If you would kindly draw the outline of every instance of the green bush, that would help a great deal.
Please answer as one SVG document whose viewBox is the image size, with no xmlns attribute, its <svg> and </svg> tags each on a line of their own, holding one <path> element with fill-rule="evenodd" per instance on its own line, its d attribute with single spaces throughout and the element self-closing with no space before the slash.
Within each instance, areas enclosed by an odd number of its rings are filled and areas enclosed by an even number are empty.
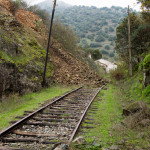
<svg viewBox="0 0 150 150">
<path fill-rule="evenodd" d="M 102 58 L 102 55 L 99 49 L 95 49 L 97 50 L 93 50 L 91 54 L 91 56 L 94 61 Z"/>
<path fill-rule="evenodd" d="M 105 40 L 105 39 L 102 35 L 98 35 L 96 39 L 94 40 L 97 42 L 104 42 Z"/>
<path fill-rule="evenodd" d="M 31 6 L 27 9 L 30 11 L 34 13 L 40 17 L 43 21 L 44 24 L 48 26 L 49 26 L 50 20 L 50 15 L 46 12 L 48 11 L 40 9 L 35 5 L 33 6 Z"/>
<path fill-rule="evenodd" d="M 77 37 L 75 33 L 72 29 L 71 27 L 63 25 L 59 20 L 55 20 L 53 27 L 52 35 L 54 39 L 56 39 L 61 45 L 64 49 L 72 53 L 74 53 L 77 47 Z M 85 44 L 88 42 L 85 40 L 81 41 Z"/>
<path fill-rule="evenodd" d="M 114 57 L 115 56 L 113 52 L 110 52 L 109 56 L 112 57 Z"/>
<path fill-rule="evenodd" d="M 102 47 L 102 45 L 98 43 L 91 43 L 90 46 L 91 47 L 93 48 L 98 47 Z"/>
<path fill-rule="evenodd" d="M 21 0 L 14 0 L 16 1 L 11 1 L 10 10 L 14 16 L 15 16 L 15 15 L 17 11 L 20 7 L 21 2 L 19 1 Z"/>
<path fill-rule="evenodd" d="M 109 26 L 109 31 L 112 32 L 114 32 L 114 28 L 110 27 Z"/>
<path fill-rule="evenodd" d="M 109 54 L 106 50 L 101 50 L 102 54 L 106 55 L 110 55 Z"/>
<path fill-rule="evenodd" d="M 146 70 L 150 70 L 150 54 L 149 54 L 144 58 L 143 62 L 143 66 Z"/>
<path fill-rule="evenodd" d="M 93 40 L 95 35 L 96 34 L 91 34 L 87 36 L 87 38 Z"/>
<path fill-rule="evenodd" d="M 143 98 L 148 97 L 150 97 L 150 85 L 149 85 L 143 90 L 142 94 Z"/>
<path fill-rule="evenodd" d="M 105 48 L 106 50 L 110 50 L 110 46 L 108 45 L 106 45 Z"/>
<path fill-rule="evenodd" d="M 125 69 L 123 65 L 118 65 L 117 69 L 111 71 L 110 74 L 111 79 L 120 80 L 126 79 L 125 78 L 126 74 Z"/>
</svg>

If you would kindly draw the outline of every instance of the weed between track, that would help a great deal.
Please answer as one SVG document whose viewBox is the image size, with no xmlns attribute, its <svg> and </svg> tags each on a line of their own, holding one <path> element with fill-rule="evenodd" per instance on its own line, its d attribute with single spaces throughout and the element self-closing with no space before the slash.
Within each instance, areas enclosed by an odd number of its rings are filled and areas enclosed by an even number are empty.
<svg viewBox="0 0 150 150">
<path fill-rule="evenodd" d="M 97 110 L 91 113 L 91 110 L 89 110 L 87 114 L 87 118 L 91 118 L 95 120 L 91 121 L 94 124 L 83 123 L 82 125 L 81 132 L 86 132 L 82 134 L 84 136 L 86 141 L 90 144 L 87 148 L 83 148 L 82 146 L 82 149 L 92 149 L 96 146 L 92 146 L 92 144 L 94 141 L 98 143 L 103 147 L 108 147 L 120 139 L 120 137 L 116 136 L 111 136 L 111 134 L 110 132 L 112 127 L 122 119 L 121 113 L 122 115 L 121 105 L 119 101 L 114 101 L 114 90 L 112 86 L 110 86 L 109 85 L 108 90 L 103 90 L 99 93 L 97 97 L 93 103 L 91 107 L 91 109 L 96 107 L 97 109 Z M 83 127 L 87 127 L 88 126 L 93 127 L 95 128 L 87 129 Z M 86 118 L 85 121 L 87 121 Z"/>
<path fill-rule="evenodd" d="M 111 84 L 107 86 L 107 90 L 102 90 L 98 95 L 87 114 L 83 123 L 77 136 L 83 136 L 86 141 L 86 143 L 82 145 L 76 145 L 72 144 L 71 146 L 71 150 L 101 150 L 104 148 L 109 148 L 114 145 L 116 145 L 120 146 L 121 150 L 133 149 L 140 150 L 138 149 L 143 149 L 148 150 L 150 146 L 149 144 L 150 142 L 150 126 L 143 128 L 145 127 L 130 129 L 132 128 L 124 128 L 120 130 L 119 129 L 115 129 L 118 124 L 125 119 L 122 115 L 123 106 L 125 106 L 131 103 L 131 99 L 129 98 L 129 94 L 132 99 L 135 94 L 134 92 L 132 96 L 129 92 L 129 86 L 124 87 L 122 84 L 118 85 L 111 85 Z M 94 111 L 93 112 L 94 109 L 98 109 Z M 93 120 L 88 120 L 90 119 L 95 119 Z"/>
</svg>

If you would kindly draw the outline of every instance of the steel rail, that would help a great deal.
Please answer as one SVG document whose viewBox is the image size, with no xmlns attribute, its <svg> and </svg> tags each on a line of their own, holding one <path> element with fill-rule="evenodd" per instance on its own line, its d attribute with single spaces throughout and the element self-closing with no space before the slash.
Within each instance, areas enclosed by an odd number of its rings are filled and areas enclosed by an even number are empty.
<svg viewBox="0 0 150 150">
<path fill-rule="evenodd" d="M 69 148 L 69 146 L 71 143 L 71 142 L 75 136 L 84 118 L 89 108 L 98 94 L 100 91 L 101 90 L 106 86 L 106 84 L 104 85 L 100 88 L 99 88 L 97 93 L 96 91 L 96 93 L 92 99 L 89 104 L 86 108 L 80 119 L 80 120 L 77 125 L 70 138 L 67 144 L 68 146 Z"/>
<path fill-rule="evenodd" d="M 35 115 L 35 114 L 40 112 L 43 111 L 43 110 L 51 105 L 52 105 L 57 102 L 61 100 L 63 98 L 76 91 L 82 88 L 84 86 L 82 86 L 78 88 L 69 92 L 53 101 L 46 105 L 40 108 L 27 116 L 17 122 L 1 132 L 0 133 L 0 141 L 2 137 L 9 133 L 13 130 L 17 128 L 29 119 Z"/>
</svg>

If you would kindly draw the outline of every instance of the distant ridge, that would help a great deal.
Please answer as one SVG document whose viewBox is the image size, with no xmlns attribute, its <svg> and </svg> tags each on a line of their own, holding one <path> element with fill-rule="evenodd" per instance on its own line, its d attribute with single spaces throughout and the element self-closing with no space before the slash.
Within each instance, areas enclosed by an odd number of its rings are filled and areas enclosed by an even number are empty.
<svg viewBox="0 0 150 150">
<path fill-rule="evenodd" d="M 88 48 L 99 49 L 103 55 L 103 58 L 107 60 L 112 61 L 116 60 L 115 53 L 115 46 L 116 32 L 116 28 L 120 23 L 125 16 L 127 16 L 127 8 L 123 8 L 118 6 L 113 6 L 110 8 L 106 7 L 100 8 L 98 8 L 94 6 L 88 7 L 90 6 L 76 6 L 70 5 L 59 0 L 56 9 L 55 17 L 58 17 L 60 21 L 61 22 L 65 25 L 67 26 L 71 26 L 72 28 L 76 33 L 78 37 L 78 45 L 82 47 Z M 50 3 L 49 0 L 46 0 L 38 4 L 39 8 L 47 10 L 49 14 L 51 14 L 53 5 L 53 2 Z"/>
<path fill-rule="evenodd" d="M 37 4 L 39 8 L 43 9 L 47 9 L 45 10 L 50 11 L 52 9 L 53 3 L 52 1 L 46 0 Z M 58 1 L 57 4 L 57 10 L 65 10 L 65 9 L 70 7 L 73 6 L 62 1 Z"/>
</svg>

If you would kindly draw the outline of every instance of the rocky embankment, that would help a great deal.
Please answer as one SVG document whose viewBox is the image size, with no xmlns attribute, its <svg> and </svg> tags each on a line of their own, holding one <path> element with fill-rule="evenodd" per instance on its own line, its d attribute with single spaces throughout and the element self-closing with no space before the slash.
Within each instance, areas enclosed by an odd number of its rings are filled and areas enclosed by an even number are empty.
<svg viewBox="0 0 150 150">
<path fill-rule="evenodd" d="M 51 52 L 53 63 L 55 67 L 54 72 L 54 77 L 57 83 L 61 84 L 70 85 L 80 85 L 78 84 L 87 85 L 95 85 L 100 86 L 102 85 L 107 81 L 103 79 L 93 71 L 86 65 L 84 64 L 69 53 L 65 51 L 60 47 L 58 43 L 57 43 L 53 45 Z"/>
<path fill-rule="evenodd" d="M 45 57 L 46 52 L 39 42 L 41 38 L 44 42 L 44 35 L 40 34 L 40 31 L 38 31 L 33 27 L 36 27 L 36 20 L 40 19 L 39 21 L 41 21 L 41 19 L 37 16 L 32 13 L 30 13 L 21 9 L 17 12 L 19 19 L 17 17 L 13 16 L 9 10 L 11 4 L 9 0 L 0 0 L 0 97 L 7 95 L 11 93 L 16 93 L 23 94 L 29 91 L 37 91 L 41 89 L 41 83 Z M 52 74 L 53 68 L 52 63 L 49 62 L 48 69 L 48 71 L 46 75 L 48 83 L 52 82 L 51 77 L 52 79 Z M 19 22 L 20 18 L 24 19 L 24 23 L 20 21 Z M 28 15 L 29 18 L 29 19 L 28 19 L 26 19 Z M 32 17 L 32 23 L 30 19 Z M 29 25 L 28 22 L 29 20 L 30 20 Z M 38 35 L 37 37 L 34 35 Z M 27 26 L 24 25 L 27 24 Z"/>
</svg>

